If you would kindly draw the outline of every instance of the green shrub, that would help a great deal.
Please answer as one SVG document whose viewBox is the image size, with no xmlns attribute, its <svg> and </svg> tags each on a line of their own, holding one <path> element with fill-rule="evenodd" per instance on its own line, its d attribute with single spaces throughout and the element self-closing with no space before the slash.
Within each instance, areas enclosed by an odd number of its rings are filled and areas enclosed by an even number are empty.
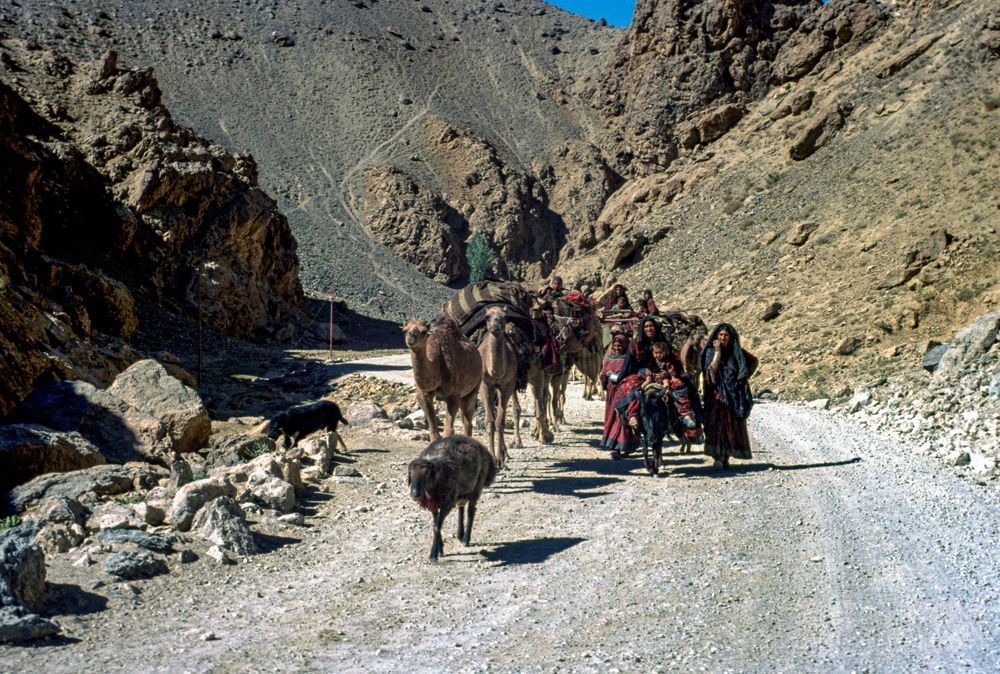
<svg viewBox="0 0 1000 674">
<path fill-rule="evenodd" d="M 469 282 L 474 283 L 484 279 L 498 259 L 498 255 L 490 246 L 485 236 L 480 232 L 476 232 L 471 239 L 466 251 L 466 256 L 470 271 L 469 276 Z"/>
<path fill-rule="evenodd" d="M 192 476 L 192 480 L 195 481 L 206 479 L 209 477 L 208 472 L 204 469 L 198 469 L 193 471 Z"/>
<path fill-rule="evenodd" d="M 6 530 L 17 526 L 21 524 L 21 520 L 19 516 L 15 515 L 11 515 L 0 519 L 0 531 Z"/>
<path fill-rule="evenodd" d="M 140 494 L 134 492 L 127 494 L 121 495 L 114 498 L 114 502 L 120 505 L 126 505 L 138 503 L 144 501 L 144 497 Z"/>
</svg>

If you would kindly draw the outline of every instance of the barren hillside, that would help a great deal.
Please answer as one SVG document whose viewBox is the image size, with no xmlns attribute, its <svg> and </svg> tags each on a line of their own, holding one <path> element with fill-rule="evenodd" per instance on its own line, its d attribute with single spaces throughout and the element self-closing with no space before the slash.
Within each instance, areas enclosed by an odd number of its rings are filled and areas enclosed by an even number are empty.
<svg viewBox="0 0 1000 674">
<path fill-rule="evenodd" d="M 728 319 L 743 329 L 766 363 L 759 384 L 805 395 L 834 396 L 904 366 L 917 370 L 930 338 L 946 341 L 954 330 L 1000 302 L 1000 237 L 996 234 L 1000 213 L 1000 73 L 998 15 L 989 2 L 891 4 L 866 0 L 834 2 L 824 7 L 786 42 L 770 69 L 776 83 L 760 101 L 743 94 L 727 131 L 716 140 L 689 142 L 665 171 L 648 163 L 607 202 L 588 250 L 576 251 L 566 276 L 601 285 L 620 280 L 631 286 L 651 286 L 665 306 L 692 309 L 713 319 Z M 717 132 L 720 108 L 694 114 L 684 127 Z M 643 39 L 634 28 L 630 41 Z"/>
<path fill-rule="evenodd" d="M 373 311 L 400 315 L 417 307 L 435 307 L 445 291 L 400 261 L 371 234 L 366 222 L 379 216 L 364 212 L 365 191 L 373 171 L 379 176 L 388 165 L 398 167 L 425 192 L 444 193 L 449 206 L 473 221 L 479 195 L 466 191 L 466 175 L 446 176 L 440 169 L 470 159 L 442 146 L 439 125 L 473 136 L 472 156 L 483 164 L 483 181 L 500 194 L 492 211 L 527 267 L 529 256 L 542 257 L 519 241 L 544 234 L 555 247 L 563 224 L 548 211 L 545 197 L 540 195 L 532 167 L 551 163 L 565 143 L 585 138 L 598 130 L 597 117 L 588 105 L 563 90 L 604 65 L 611 46 L 623 31 L 594 23 L 534 0 L 491 2 L 358 0 L 231 3 L 221 0 L 192 4 L 176 0 L 138 3 L 119 0 L 86 0 L 75 3 L 12 3 L 4 0 L 0 3 L 9 31 L 92 59 L 113 45 L 129 64 L 153 67 L 163 85 L 166 101 L 181 121 L 232 150 L 250 150 L 260 162 L 262 185 L 277 198 L 299 240 L 305 287 L 349 298 Z M 529 229 L 520 231 L 528 211 Z M 465 264 L 461 249 L 454 258 Z"/>
</svg>

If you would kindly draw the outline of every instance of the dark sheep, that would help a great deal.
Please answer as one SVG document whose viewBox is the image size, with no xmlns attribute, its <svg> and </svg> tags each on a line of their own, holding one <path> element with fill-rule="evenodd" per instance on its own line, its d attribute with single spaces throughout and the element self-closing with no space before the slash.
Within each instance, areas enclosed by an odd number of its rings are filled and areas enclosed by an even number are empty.
<svg viewBox="0 0 1000 674">
<path fill-rule="evenodd" d="M 334 433 L 336 441 L 343 445 L 346 452 L 346 445 L 337 432 L 338 424 L 342 422 L 349 425 L 337 404 L 331 401 L 323 400 L 312 403 L 292 407 L 271 418 L 267 435 L 272 439 L 276 440 L 282 435 L 287 436 L 294 442 L 319 430 L 324 430 Z"/>
<path fill-rule="evenodd" d="M 483 444 L 469 437 L 458 435 L 453 435 L 432 442 L 408 467 L 408 479 L 411 497 L 422 507 L 430 511 L 433 516 L 433 535 L 429 561 L 436 561 L 443 550 L 441 530 L 444 520 L 454 507 L 458 507 L 458 521 L 457 536 L 466 546 L 470 545 L 471 533 L 478 501 L 484 488 L 491 485 L 496 477 L 497 469 L 494 458 Z M 465 509 L 468 505 L 468 520 L 465 522 Z"/>
</svg>

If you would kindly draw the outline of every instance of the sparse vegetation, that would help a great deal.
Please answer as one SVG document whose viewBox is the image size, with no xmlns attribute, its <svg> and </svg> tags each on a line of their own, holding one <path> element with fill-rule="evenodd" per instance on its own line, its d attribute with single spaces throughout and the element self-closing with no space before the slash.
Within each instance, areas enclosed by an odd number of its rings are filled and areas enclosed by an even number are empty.
<svg viewBox="0 0 1000 674">
<path fill-rule="evenodd" d="M 16 515 L 11 515 L 0 519 L 0 531 L 6 530 L 17 526 L 21 524 L 21 518 Z"/>
<path fill-rule="evenodd" d="M 141 494 L 134 492 L 114 497 L 114 502 L 120 505 L 128 505 L 143 502 L 145 499 Z"/>
<path fill-rule="evenodd" d="M 197 469 L 192 472 L 192 480 L 195 481 L 206 479 L 209 477 L 208 472 L 204 469 Z"/>
</svg>

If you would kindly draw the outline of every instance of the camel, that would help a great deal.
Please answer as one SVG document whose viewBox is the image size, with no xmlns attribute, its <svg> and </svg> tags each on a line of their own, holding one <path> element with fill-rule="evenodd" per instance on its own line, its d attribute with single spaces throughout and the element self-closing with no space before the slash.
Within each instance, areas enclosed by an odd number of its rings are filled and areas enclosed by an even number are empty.
<svg viewBox="0 0 1000 674">
<path fill-rule="evenodd" d="M 701 357 L 704 350 L 708 344 L 708 338 L 706 332 L 698 328 L 689 334 L 680 351 L 680 358 L 685 371 L 690 377 L 696 392 L 701 391 L 701 386 L 700 379 L 702 374 L 701 369 Z"/>
<path fill-rule="evenodd" d="M 509 456 L 505 440 L 505 427 L 507 403 L 513 396 L 514 412 L 514 435 L 516 447 L 521 447 L 520 430 L 520 408 L 516 395 L 518 364 L 517 354 L 507 335 L 507 323 L 504 307 L 493 306 L 486 309 L 486 334 L 479 346 L 479 352 L 484 366 L 480 394 L 484 404 L 486 429 L 489 439 L 489 450 L 496 462 L 498 468 L 503 468 Z"/>
<path fill-rule="evenodd" d="M 431 441 L 437 441 L 441 436 L 434 407 L 435 400 L 443 400 L 446 405 L 444 436 L 454 435 L 455 414 L 461 413 L 465 434 L 471 436 L 473 429 L 472 425 L 483 372 L 482 358 L 475 346 L 466 338 L 455 320 L 442 314 L 429 325 L 421 321 L 411 320 L 403 326 L 406 345 L 410 351 L 417 393 L 417 401 L 427 420 Z"/>
<path fill-rule="evenodd" d="M 554 305 L 554 320 L 557 327 L 556 338 L 560 351 L 561 368 L 550 371 L 551 397 L 549 403 L 550 424 L 557 431 L 559 422 L 564 422 L 565 391 L 571 369 L 575 365 L 586 375 L 596 379 L 604 355 L 601 346 L 602 328 L 596 312 L 593 308 L 581 313 L 579 308 L 564 302 L 556 301 Z"/>
</svg>

